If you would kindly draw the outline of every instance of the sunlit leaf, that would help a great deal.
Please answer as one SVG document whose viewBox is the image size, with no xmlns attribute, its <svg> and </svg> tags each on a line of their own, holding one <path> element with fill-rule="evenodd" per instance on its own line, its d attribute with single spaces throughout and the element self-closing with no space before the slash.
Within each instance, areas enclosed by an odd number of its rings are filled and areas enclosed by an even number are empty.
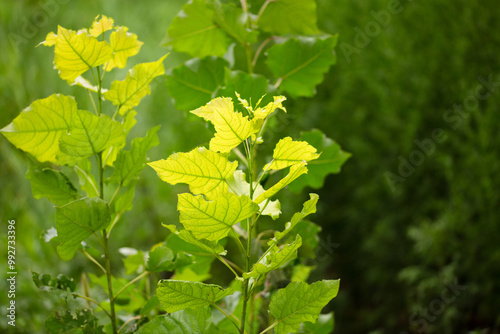
<svg viewBox="0 0 500 334">
<path fill-rule="evenodd" d="M 227 63 L 224 59 L 213 57 L 208 57 L 201 59 L 198 58 L 192 59 L 181 65 L 173 69 L 167 76 L 166 84 L 169 94 L 175 101 L 175 107 L 180 110 L 189 111 L 205 104 L 213 98 L 217 89 L 224 81 L 224 69 Z"/>
<path fill-rule="evenodd" d="M 301 212 L 298 212 L 293 215 L 290 221 L 286 223 L 284 232 L 276 232 L 274 238 L 269 241 L 269 244 L 278 242 L 284 237 L 301 221 L 307 216 L 316 212 L 316 205 L 320 197 L 316 194 L 312 193 L 308 195 L 310 195 L 310 199 L 304 203 Z"/>
<path fill-rule="evenodd" d="M 268 32 L 281 35 L 288 34 L 298 34 L 305 35 L 316 34 L 319 32 L 317 28 L 316 4 L 316 0 L 275 0 L 270 1 L 260 17 L 258 23 L 259 27 Z"/>
<path fill-rule="evenodd" d="M 254 118 L 259 119 L 264 119 L 274 112 L 276 109 L 280 109 L 286 113 L 286 109 L 282 104 L 282 102 L 286 100 L 286 97 L 282 96 L 273 96 L 273 101 L 268 103 L 267 105 L 263 107 L 259 107 L 254 110 Z"/>
<path fill-rule="evenodd" d="M 185 183 L 189 185 L 191 191 L 195 194 L 204 194 L 210 200 L 228 191 L 228 186 L 226 182 L 237 168 L 237 162 L 230 162 L 223 156 L 201 147 L 198 147 L 187 153 L 174 153 L 168 159 L 156 161 L 148 164 L 154 169 L 162 180 L 171 184 Z"/>
<path fill-rule="evenodd" d="M 201 196 L 194 196 L 188 193 L 178 195 L 178 209 L 180 213 L 180 221 L 186 229 L 192 233 L 195 238 L 213 241 L 217 241 L 227 236 L 232 229 L 232 226 L 245 219 L 250 217 L 258 211 L 258 206 L 254 203 L 246 196 L 238 196 L 232 193 L 225 193 L 211 201 L 207 201 Z"/>
<path fill-rule="evenodd" d="M 322 280 L 309 285 L 302 282 L 292 282 L 286 288 L 278 290 L 272 298 L 269 308 L 271 313 L 274 317 L 277 324 L 275 330 L 275 334 L 284 334 L 297 331 L 300 328 L 300 324 L 304 322 L 315 322 L 319 316 L 321 311 L 328 303 L 332 299 L 337 295 L 339 288 L 339 280 Z"/>
<path fill-rule="evenodd" d="M 113 52 L 112 59 L 108 63 L 104 65 L 105 70 L 109 71 L 116 67 L 121 68 L 125 68 L 128 58 L 137 54 L 140 50 L 143 42 L 137 40 L 137 35 L 133 33 L 129 33 L 127 27 L 120 26 L 116 30 L 111 33 L 109 42 Z"/>
<path fill-rule="evenodd" d="M 110 211 L 106 202 L 98 198 L 84 198 L 56 208 L 56 226 L 59 244 L 57 251 L 63 260 L 70 260 L 74 255 L 77 249 L 82 246 L 79 244 L 95 232 L 106 228 L 110 221 Z"/>
<path fill-rule="evenodd" d="M 243 278 L 257 277 L 257 276 L 266 274 L 273 270 L 280 268 L 291 260 L 295 259 L 297 256 L 297 252 L 298 248 L 302 245 L 302 240 L 300 236 L 301 235 L 297 235 L 295 241 L 289 244 L 285 244 L 281 249 L 275 245 L 271 246 L 271 249 L 267 255 L 259 262 L 255 263 L 251 271 L 243 274 Z"/>
<path fill-rule="evenodd" d="M 104 41 L 99 41 L 94 37 L 84 32 L 76 32 L 72 30 L 67 30 L 59 25 L 55 47 L 55 53 L 54 62 L 55 68 L 59 70 L 59 74 L 62 79 L 67 80 L 70 84 L 74 82 L 76 78 L 88 70 L 103 64 L 110 60 L 112 56 L 112 50 L 108 43 Z"/>
<path fill-rule="evenodd" d="M 172 46 L 175 51 L 188 53 L 194 57 L 202 58 L 213 55 L 221 57 L 225 54 L 230 43 L 230 40 L 214 21 L 214 12 L 207 4 L 205 0 L 191 0 L 184 5 L 182 10 L 172 21 L 168 29 L 167 36 L 166 45 Z"/>
<path fill-rule="evenodd" d="M 293 141 L 291 137 L 285 137 L 279 141 L 274 150 L 273 154 L 273 158 L 272 162 L 265 165 L 264 170 L 277 170 L 285 168 L 303 161 L 307 161 L 306 162 L 317 159 L 320 155 L 316 153 L 316 149 L 308 143 L 304 141 Z"/>
<path fill-rule="evenodd" d="M 305 96 L 309 97 L 314 95 L 316 86 L 323 81 L 323 77 L 336 60 L 334 49 L 337 42 L 337 35 L 323 38 L 304 37 L 295 39 L 290 39 L 283 44 L 276 44 L 269 48 L 266 63 L 273 74 L 278 80 L 280 84 L 279 89 L 285 91 L 290 95 L 294 97 Z"/>
<path fill-rule="evenodd" d="M 73 119 L 70 131 L 61 135 L 59 142 L 61 152 L 69 156 L 82 158 L 90 156 L 102 151 L 107 148 L 114 145 L 121 145 L 125 140 L 125 132 L 122 124 L 113 120 L 107 115 L 97 116 L 87 111 L 79 110 L 77 114 Z M 60 158 L 65 160 L 65 157 Z"/>
<path fill-rule="evenodd" d="M 307 167 L 305 162 L 300 162 L 290 167 L 289 173 L 282 179 L 277 183 L 256 198 L 254 202 L 258 204 L 265 200 L 270 198 L 296 179 L 303 174 L 307 173 Z"/>
<path fill-rule="evenodd" d="M 163 246 L 159 246 L 153 248 L 149 253 L 149 257 L 146 264 L 146 270 L 153 272 L 159 272 L 168 270 L 168 266 L 171 264 L 174 258 L 174 254 L 172 250 L 167 247 Z"/>
<path fill-rule="evenodd" d="M 239 196 L 243 195 L 250 196 L 250 187 L 249 183 L 245 180 L 245 174 L 240 170 L 236 170 L 231 178 L 227 181 L 229 186 L 229 190 Z M 264 201 L 258 204 L 260 209 L 260 214 L 265 215 L 271 216 L 273 219 L 277 219 L 281 213 L 281 205 L 278 199 L 274 201 Z M 253 199 L 255 199 L 259 196 L 265 192 L 265 191 L 261 184 L 254 182 L 253 185 L 254 188 Z"/>
<path fill-rule="evenodd" d="M 157 294 L 161 305 L 164 310 L 170 313 L 188 308 L 192 308 L 214 304 L 217 301 L 224 297 L 233 293 L 233 289 L 229 288 L 225 289 L 217 285 L 194 282 L 170 280 L 161 280 L 158 285 L 157 290 Z"/>
<path fill-rule="evenodd" d="M 325 136 L 320 130 L 312 130 L 314 131 L 303 132 L 300 139 L 306 141 L 311 145 L 315 147 L 322 155 L 316 160 L 309 163 L 308 165 L 309 173 L 290 185 L 290 190 L 296 192 L 300 192 L 307 186 L 317 189 L 321 188 L 323 186 L 325 178 L 330 174 L 336 174 L 340 172 L 342 166 L 349 158 L 351 154 L 344 151 L 341 148 L 336 142 Z"/>
<path fill-rule="evenodd" d="M 108 178 L 107 182 L 116 182 L 121 184 L 124 186 L 128 186 L 129 182 L 135 180 L 144 167 L 147 159 L 146 153 L 153 147 L 159 144 L 157 133 L 161 126 L 156 126 L 148 131 L 147 136 L 140 138 L 135 138 L 132 142 L 130 151 L 120 151 L 114 165 L 114 171 L 110 178 Z"/>
<path fill-rule="evenodd" d="M 104 94 L 104 97 L 115 105 L 119 107 L 120 114 L 124 115 L 126 111 L 138 105 L 143 97 L 150 94 L 151 91 L 149 85 L 154 78 L 160 75 L 164 74 L 164 70 L 163 61 L 166 57 L 166 55 L 155 62 L 137 64 L 129 71 L 125 80 L 113 82 L 109 91 Z"/>
<path fill-rule="evenodd" d="M 114 20 L 104 15 L 103 14 L 99 20 L 98 21 L 99 16 L 96 17 L 93 23 L 91 28 L 89 30 L 89 34 L 94 37 L 97 37 L 106 31 L 112 29 L 114 24 Z"/>
<path fill-rule="evenodd" d="M 223 153 L 227 153 L 256 132 L 252 122 L 248 118 L 248 116 L 243 116 L 241 113 L 234 111 L 234 106 L 232 100 L 229 98 L 215 98 L 206 105 L 190 112 L 209 121 L 214 125 L 216 132 L 214 138 L 211 139 L 210 144 L 210 150 Z"/>
<path fill-rule="evenodd" d="M 77 114 L 77 106 L 73 97 L 55 94 L 45 98 L 34 101 L 31 105 L 20 113 L 11 123 L 1 130 L 2 134 L 14 145 L 18 148 L 31 154 L 41 162 L 48 161 L 57 163 L 56 156 L 59 151 L 59 139 L 62 134 L 69 132 L 72 123 Z"/>
</svg>

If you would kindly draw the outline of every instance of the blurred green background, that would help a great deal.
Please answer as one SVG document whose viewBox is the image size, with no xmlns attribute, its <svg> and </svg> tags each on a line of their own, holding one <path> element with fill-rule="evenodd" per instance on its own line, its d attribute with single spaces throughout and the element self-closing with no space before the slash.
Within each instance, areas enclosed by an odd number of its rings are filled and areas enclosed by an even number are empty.
<svg viewBox="0 0 500 334">
<path fill-rule="evenodd" d="M 317 127 L 353 155 L 339 175 L 330 176 L 320 194 L 320 204 L 314 221 L 323 227 L 315 277 L 342 278 L 339 296 L 330 304 L 336 315 L 336 333 L 500 333 L 500 132 L 498 127 L 500 100 L 500 18 L 497 1 L 474 2 L 462 0 L 405 1 L 318 0 L 319 26 L 328 33 L 339 33 L 338 60 L 313 98 L 287 101 L 289 121 L 276 137 L 290 135 L 297 138 L 299 131 Z M 97 14 L 112 16 L 117 24 L 127 26 L 145 43 L 140 54 L 130 60 L 131 64 L 155 60 L 169 51 L 159 45 L 170 22 L 184 4 L 185 0 L 151 1 L 81 1 L 59 0 L 32 1 L 0 2 L 0 111 L 0 127 L 4 126 L 33 101 L 56 92 L 76 95 L 80 108 L 86 108 L 86 97 L 80 89 L 68 87 L 52 68 L 53 49 L 35 46 L 60 25 L 73 29 L 89 25 Z M 15 219 L 17 228 L 17 333 L 43 333 L 43 321 L 58 304 L 57 299 L 39 291 L 31 281 L 31 271 L 56 275 L 62 272 L 78 280 L 82 271 L 95 271 L 81 256 L 70 262 L 59 261 L 53 245 L 44 243 L 41 235 L 54 224 L 54 211 L 49 200 L 33 200 L 29 183 L 24 177 L 27 168 L 25 155 L 0 138 L 2 225 L 0 237 L 6 241 L 7 219 Z M 168 235 L 160 223 L 177 220 L 175 189 L 159 181 L 153 171 L 147 167 L 138 186 L 133 209 L 116 229 L 113 246 L 147 249 Z M 161 123 L 160 144 L 148 154 L 154 159 L 164 158 L 175 151 L 188 150 L 211 138 L 203 122 L 187 121 L 185 113 L 175 110 L 166 91 L 164 77 L 153 83 L 152 93 L 139 107 L 134 136 L 143 136 L 148 128 Z M 187 56 L 173 53 L 166 60 L 167 69 L 180 64 Z M 302 202 L 307 195 L 289 195 L 289 203 Z M 438 129 L 443 131 L 440 143 L 431 135 Z M 7 327 L 3 305 L 0 329 Z M 416 144 L 427 142 L 427 152 Z M 1 280 L 2 291 L 6 291 L 6 280 Z M 126 72 L 117 72 L 116 77 L 123 78 Z"/>
</svg>

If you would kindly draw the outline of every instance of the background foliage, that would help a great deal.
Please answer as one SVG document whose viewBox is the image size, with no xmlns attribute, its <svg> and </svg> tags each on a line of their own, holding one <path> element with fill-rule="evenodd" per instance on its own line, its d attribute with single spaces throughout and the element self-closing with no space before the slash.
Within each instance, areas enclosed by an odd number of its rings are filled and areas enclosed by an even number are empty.
<svg viewBox="0 0 500 334">
<path fill-rule="evenodd" d="M 431 2 L 400 1 L 400 13 L 390 15 L 390 22 L 369 36 L 369 43 L 347 58 L 341 42 L 356 46 L 357 28 L 364 32 L 368 23 L 376 21 L 371 11 L 389 10 L 387 1 L 318 0 L 319 29 L 338 35 L 337 62 L 314 97 L 289 100 L 286 105 L 294 114 L 281 119 L 276 138 L 296 134 L 297 130 L 319 128 L 353 155 L 339 176 L 330 176 L 319 194 L 321 198 L 314 221 L 323 227 L 320 244 L 322 252 L 316 254 L 317 271 L 326 279 L 342 277 L 342 287 L 335 303 L 336 331 L 340 333 L 414 333 L 495 333 L 499 331 L 500 278 L 500 219 L 498 211 L 500 179 L 495 172 L 499 170 L 500 139 L 497 125 L 500 88 L 493 87 L 489 98 L 482 100 L 456 128 L 442 117 L 456 104 L 464 104 L 479 84 L 478 76 L 500 81 L 498 50 L 500 43 L 499 24 L 495 1 L 489 0 L 478 3 L 439 0 Z M 48 65 L 52 59 L 51 49 L 33 49 L 58 24 L 68 27 L 84 26 L 99 13 L 106 14 L 128 26 L 144 43 L 142 52 L 132 60 L 137 63 L 160 58 L 166 50 L 159 46 L 171 21 L 185 1 L 151 2 L 114 1 L 92 2 L 54 0 L 5 2 L 0 3 L 1 43 L 7 51 L 0 54 L 0 127 L 5 126 L 32 101 L 56 91 L 77 96 L 81 91 L 68 87 Z M 85 262 L 76 259 L 70 263 L 60 261 L 52 245 L 41 242 L 42 232 L 52 226 L 54 212 L 48 200 L 33 200 L 28 180 L 23 177 L 26 171 L 26 157 L 2 139 L 0 143 L 2 220 L 15 219 L 17 223 L 18 275 L 18 332 L 43 332 L 43 322 L 55 307 L 64 307 L 33 284 L 29 270 L 78 277 Z M 116 229 L 117 243 L 144 249 L 164 240 L 167 233 L 160 223 L 178 220 L 173 189 L 157 182 L 153 170 L 145 170 L 137 188 L 135 208 Z M 158 78 L 151 94 L 141 105 L 142 120 L 134 130 L 137 137 L 156 124 L 163 124 L 159 133 L 161 145 L 151 150 L 150 156 L 164 157 L 174 151 L 187 151 L 211 137 L 202 121 L 191 121 L 184 128 L 185 112 L 176 111 L 166 92 L 164 78 Z M 414 141 L 431 138 L 436 128 L 445 130 L 446 140 L 436 144 L 434 152 L 392 191 L 383 173 L 398 173 L 399 155 L 407 160 L 418 147 Z M 443 302 L 442 294 L 454 283 L 465 286 L 453 301 Z M 165 62 L 166 68 L 174 68 L 189 57 L 173 52 Z M 11 43 L 12 32 L 23 38 L 17 45 Z M 301 203 L 305 198 L 290 196 L 288 203 Z M 4 227 L 0 232 L 4 241 L 6 231 Z M 217 277 L 217 267 L 211 274 Z"/>
</svg>

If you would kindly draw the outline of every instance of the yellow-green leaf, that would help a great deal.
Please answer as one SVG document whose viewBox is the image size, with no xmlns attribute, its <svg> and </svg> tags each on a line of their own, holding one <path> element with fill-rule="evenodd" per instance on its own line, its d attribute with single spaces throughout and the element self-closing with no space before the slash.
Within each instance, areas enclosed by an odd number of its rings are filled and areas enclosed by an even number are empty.
<svg viewBox="0 0 500 334">
<path fill-rule="evenodd" d="M 59 70 L 59 74 L 62 79 L 67 80 L 70 84 L 74 82 L 76 78 L 88 70 L 92 68 L 103 64 L 110 60 L 112 56 L 112 50 L 107 42 L 100 42 L 94 37 L 84 32 L 76 32 L 72 30 L 67 30 L 59 25 L 55 47 L 55 56 L 54 60 L 55 68 Z"/>
<path fill-rule="evenodd" d="M 120 114 L 124 115 L 126 111 L 138 105 L 143 97 L 151 93 L 149 84 L 157 76 L 164 74 L 163 60 L 166 58 L 166 54 L 156 62 L 142 63 L 135 66 L 129 71 L 125 80 L 121 81 L 114 81 L 111 86 L 110 90 L 104 94 L 104 97 L 120 108 Z"/>
<path fill-rule="evenodd" d="M 232 226 L 258 212 L 259 208 L 257 204 L 253 203 L 248 196 L 238 196 L 232 193 L 225 193 L 211 201 L 207 201 L 201 196 L 194 196 L 188 193 L 178 195 L 178 209 L 180 213 L 180 221 L 183 225 L 185 229 L 191 232 L 196 239 L 205 239 L 216 242 L 221 239 L 227 236 L 232 229 Z"/>
<path fill-rule="evenodd" d="M 73 97 L 55 94 L 43 99 L 36 100 L 8 125 L 0 131 L 14 145 L 18 148 L 31 154 L 38 160 L 42 162 L 48 161 L 57 163 L 56 156 L 59 152 L 59 147 L 58 142 L 62 134 L 69 132 L 73 120 L 77 113 L 77 105 Z"/>
<path fill-rule="evenodd" d="M 186 153 L 174 153 L 168 159 L 156 161 L 149 164 L 157 173 L 162 180 L 171 184 L 185 183 L 189 185 L 191 191 L 195 194 L 204 194 L 209 200 L 215 198 L 220 194 L 228 192 L 228 186 L 226 180 L 231 177 L 237 166 L 237 162 L 230 162 L 223 156 L 201 147 Z"/>
<path fill-rule="evenodd" d="M 210 150 L 223 153 L 228 153 L 246 139 L 257 132 L 253 125 L 252 121 L 248 120 L 248 117 L 234 111 L 234 106 L 232 100 L 229 98 L 215 98 L 206 105 L 195 110 L 192 113 L 209 121 L 215 126 L 216 133 L 210 142 Z"/>
<path fill-rule="evenodd" d="M 97 37 L 106 31 L 112 29 L 114 24 L 114 20 L 104 15 L 102 15 L 100 20 L 96 20 L 99 18 L 99 14 L 95 19 L 93 23 L 91 28 L 89 30 L 90 35 L 94 37 Z"/>
<path fill-rule="evenodd" d="M 254 112 L 254 118 L 259 119 L 264 119 L 271 114 L 278 108 L 282 110 L 286 113 L 286 109 L 282 104 L 282 102 L 286 100 L 286 97 L 282 96 L 275 96 L 272 98 L 274 98 L 273 102 L 268 103 L 265 107 L 261 108 L 257 108 Z"/>
<path fill-rule="evenodd" d="M 306 168 L 307 163 L 302 161 L 302 162 L 296 164 L 290 167 L 290 170 L 287 176 L 286 176 L 273 186 L 267 190 L 255 199 L 254 202 L 258 204 L 262 202 L 267 199 L 271 198 L 273 196 L 304 173 L 307 173 L 307 166 Z"/>
<path fill-rule="evenodd" d="M 107 115 L 97 116 L 87 111 L 79 110 L 77 114 L 73 119 L 71 130 L 67 133 L 61 135 L 59 144 L 61 152 L 69 156 L 82 158 L 90 156 L 102 151 L 107 148 L 116 145 L 120 145 L 125 139 L 125 131 L 123 125 L 113 120 Z"/>
<path fill-rule="evenodd" d="M 244 278 L 256 277 L 260 275 L 269 273 L 271 271 L 279 268 L 297 257 L 297 252 L 298 248 L 302 245 L 302 240 L 300 236 L 301 235 L 297 235 L 295 240 L 292 243 L 284 245 L 281 249 L 274 245 L 271 246 L 269 252 L 260 261 L 255 264 L 250 272 L 242 274 Z"/>
<path fill-rule="evenodd" d="M 307 161 L 306 162 L 317 159 L 320 155 L 316 153 L 316 149 L 308 143 L 304 141 L 293 141 L 291 137 L 287 137 L 280 140 L 276 146 L 273 153 L 273 158 L 272 162 L 265 165 L 263 170 L 279 170 L 303 161 Z"/>
<path fill-rule="evenodd" d="M 116 30 L 111 33 L 110 38 L 110 45 L 113 51 L 113 57 L 108 63 L 104 65 L 105 70 L 109 71 L 116 67 L 121 68 L 125 68 L 128 58 L 135 55 L 139 52 L 143 42 L 137 40 L 137 35 L 133 33 L 129 33 L 127 27 L 120 26 L 116 28 Z"/>
</svg>

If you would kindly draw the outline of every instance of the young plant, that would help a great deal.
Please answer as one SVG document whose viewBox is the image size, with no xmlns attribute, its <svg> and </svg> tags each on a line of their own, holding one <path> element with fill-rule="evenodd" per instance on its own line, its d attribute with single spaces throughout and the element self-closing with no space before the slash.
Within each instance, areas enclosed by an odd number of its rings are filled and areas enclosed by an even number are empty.
<svg viewBox="0 0 500 334">
<path fill-rule="evenodd" d="M 290 136 L 282 139 L 276 144 L 271 160 L 263 166 L 257 166 L 257 153 L 268 118 L 280 110 L 287 112 L 281 103 L 286 99 L 282 96 L 275 96 L 271 102 L 260 108 L 260 100 L 255 107 L 235 93 L 243 107 L 241 112 L 236 111 L 231 97 L 215 98 L 207 104 L 190 112 L 214 125 L 215 133 L 209 144 L 209 148 L 198 147 L 186 153 L 174 153 L 167 159 L 149 163 L 163 181 L 173 184 L 184 183 L 188 185 L 191 193 L 178 194 L 178 209 L 183 230 L 174 225 L 163 225 L 173 233 L 167 240 L 167 245 L 180 253 L 181 249 L 173 246 L 183 243 L 182 249 L 188 249 L 195 259 L 201 255 L 219 260 L 235 278 L 228 288 L 201 282 L 207 277 L 196 273 L 187 276 L 182 270 L 177 269 L 175 275 L 180 278 L 193 277 L 197 282 L 181 279 L 161 280 L 157 288 L 157 296 L 163 309 L 173 316 L 159 316 L 141 329 L 141 333 L 158 333 L 175 328 L 182 330 L 182 323 L 191 323 L 188 333 L 267 333 L 274 329 L 276 334 L 298 332 L 304 322 L 315 323 L 324 307 L 336 296 L 339 288 L 339 280 L 324 280 L 309 284 L 305 282 L 311 269 L 301 265 L 295 267 L 293 281 L 284 288 L 278 289 L 272 284 L 271 275 L 294 263 L 304 238 L 315 240 L 317 232 L 307 232 L 316 226 L 303 219 L 315 212 L 318 195 L 312 193 L 300 212 L 294 214 L 283 230 L 265 230 L 262 219 L 265 215 L 277 220 L 281 213 L 280 201 L 273 199 L 281 190 L 308 172 L 308 163 L 319 159 L 320 155 L 314 147 L 305 141 L 295 141 Z M 281 170 L 289 170 L 284 176 L 266 189 L 260 182 Z M 305 325 L 313 334 L 323 324 L 323 319 L 316 327 L 312 324 Z M 210 305 L 226 317 L 225 321 L 209 310 Z M 229 253 L 224 246 L 231 246 L 230 239 L 237 250 Z M 332 322 L 326 326 L 334 327 Z M 343 157 L 343 152 L 336 157 Z"/>
<path fill-rule="evenodd" d="M 54 312 L 46 322 L 48 331 L 60 333 L 80 329 L 86 332 L 103 332 L 102 318 L 104 313 L 110 320 L 106 322 L 106 332 L 117 333 L 124 320 L 135 317 L 146 304 L 148 296 L 141 293 L 147 283 L 140 282 L 138 293 L 132 293 L 133 284 L 153 272 L 164 270 L 162 266 L 168 259 L 169 254 L 160 246 L 151 253 L 143 273 L 130 281 L 115 277 L 111 265 L 110 243 L 113 229 L 126 211 L 131 209 L 136 181 L 145 164 L 147 151 L 158 144 L 157 134 L 159 126 L 149 130 L 144 138 L 134 138 L 128 151 L 123 150 L 127 141 L 127 135 L 136 122 L 134 109 L 150 91 L 149 85 L 154 78 L 164 74 L 163 57 L 154 62 L 138 64 L 131 69 L 123 81 L 113 81 L 108 89 L 103 87 L 104 78 L 113 68 L 125 68 L 128 58 L 137 54 L 143 43 L 124 26 L 115 26 L 113 19 L 104 16 L 96 18 L 91 27 L 73 31 L 59 26 L 56 34 L 51 31 L 41 45 L 54 47 L 54 64 L 60 77 L 71 85 L 77 85 L 87 90 L 94 112 L 79 109 L 74 97 L 56 94 L 35 101 L 0 132 L 16 147 L 31 155 L 28 174 L 34 198 L 46 197 L 56 205 L 55 230 L 50 231 L 61 259 L 69 261 L 79 252 L 97 266 L 104 276 L 88 275 L 82 279 L 83 291 L 77 293 L 75 282 L 65 276 L 53 278 L 48 275 L 33 274 L 34 281 L 41 289 L 54 291 L 64 298 L 78 297 L 87 303 L 86 310 L 63 313 Z M 104 289 L 108 298 L 98 300 L 92 296 L 99 285 Z M 98 309 L 88 310 L 91 304 L 97 305 Z M 74 179 L 79 181 L 80 189 L 75 186 Z"/>
<path fill-rule="evenodd" d="M 205 104 L 215 97 L 230 97 L 236 100 L 235 90 L 243 99 L 255 104 L 265 93 L 264 104 L 271 102 L 270 97 L 279 93 L 283 93 L 292 98 L 313 97 L 324 76 L 336 61 L 335 48 L 338 36 L 324 33 L 317 26 L 317 5 L 315 0 L 190 0 L 183 6 L 182 10 L 173 20 L 168 28 L 165 45 L 175 51 L 189 54 L 190 58 L 183 64 L 167 72 L 167 89 L 178 110 L 189 111 Z M 292 185 L 292 191 L 299 192 L 308 186 L 317 189 L 321 188 L 327 175 L 333 173 L 339 173 L 341 166 L 348 157 L 335 142 L 316 129 L 302 134 L 300 139 L 308 141 L 318 150 L 324 152 L 311 168 L 316 169 L 316 173 L 304 176 Z M 267 123 L 271 129 L 275 129 L 277 121 Z M 333 160 L 339 153 L 343 153 L 340 160 Z M 282 115 L 277 115 L 281 120 L 286 118 Z"/>
</svg>

